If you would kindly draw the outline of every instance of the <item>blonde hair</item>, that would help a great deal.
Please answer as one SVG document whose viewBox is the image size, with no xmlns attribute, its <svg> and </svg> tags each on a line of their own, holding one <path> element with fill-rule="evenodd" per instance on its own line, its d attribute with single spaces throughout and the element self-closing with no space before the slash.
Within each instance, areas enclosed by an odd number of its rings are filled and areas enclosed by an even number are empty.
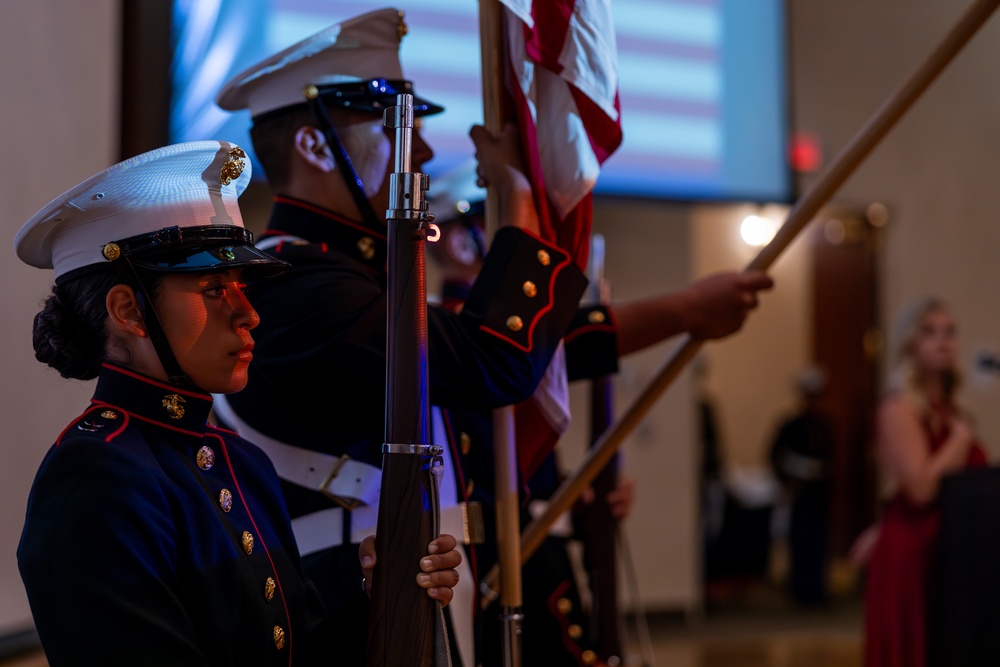
<svg viewBox="0 0 1000 667">
<path fill-rule="evenodd" d="M 929 313 L 937 311 L 951 313 L 950 307 L 943 299 L 933 296 L 923 296 L 910 301 L 901 308 L 896 317 L 892 331 L 894 344 L 893 351 L 894 366 L 889 379 L 889 391 L 899 392 L 906 400 L 911 401 L 922 415 L 929 407 L 929 401 L 918 378 L 913 356 L 913 348 L 916 336 L 923 321 Z M 959 369 L 954 365 L 945 371 L 942 380 L 943 399 L 948 406 L 958 409 L 956 398 L 961 381 Z"/>
</svg>

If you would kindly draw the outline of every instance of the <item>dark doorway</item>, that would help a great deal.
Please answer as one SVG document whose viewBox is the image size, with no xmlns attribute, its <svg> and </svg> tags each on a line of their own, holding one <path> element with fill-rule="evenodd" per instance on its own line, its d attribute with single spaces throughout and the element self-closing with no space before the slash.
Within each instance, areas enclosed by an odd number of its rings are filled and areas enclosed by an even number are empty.
<svg viewBox="0 0 1000 667">
<path fill-rule="evenodd" d="M 877 484 L 872 436 L 879 377 L 879 366 L 882 344 L 878 306 L 878 289 L 883 225 L 889 216 L 881 204 L 866 206 L 830 206 L 821 213 L 811 226 L 812 282 L 814 310 L 813 319 L 813 359 L 826 375 L 827 383 L 822 405 L 834 421 L 834 448 L 829 533 L 831 556 L 844 555 L 860 532 L 875 519 Z"/>
</svg>

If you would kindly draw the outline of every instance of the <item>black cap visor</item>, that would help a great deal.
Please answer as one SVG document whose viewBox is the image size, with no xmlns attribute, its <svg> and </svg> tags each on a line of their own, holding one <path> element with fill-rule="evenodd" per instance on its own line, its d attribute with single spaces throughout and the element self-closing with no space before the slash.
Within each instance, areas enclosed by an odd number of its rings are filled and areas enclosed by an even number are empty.
<svg viewBox="0 0 1000 667">
<path fill-rule="evenodd" d="M 325 104 L 331 107 L 338 107 L 365 113 L 382 114 L 385 109 L 397 106 L 397 94 L 406 93 L 413 95 L 413 116 L 420 117 L 437 114 L 444 111 L 444 107 L 414 95 L 412 82 L 405 80 L 392 80 L 380 78 L 317 86 L 319 96 Z M 274 115 L 279 115 L 290 109 L 302 106 L 298 104 L 289 107 L 284 107 L 260 114 L 254 117 L 255 123 Z"/>
<path fill-rule="evenodd" d="M 290 267 L 288 263 L 270 256 L 254 247 L 252 232 L 244 228 L 227 225 L 180 228 L 176 227 L 166 228 L 153 233 L 135 236 L 116 242 L 122 253 L 135 267 L 157 272 L 172 273 L 195 273 L 227 270 L 235 268 L 243 269 L 246 281 L 274 277 L 286 273 Z"/>
</svg>

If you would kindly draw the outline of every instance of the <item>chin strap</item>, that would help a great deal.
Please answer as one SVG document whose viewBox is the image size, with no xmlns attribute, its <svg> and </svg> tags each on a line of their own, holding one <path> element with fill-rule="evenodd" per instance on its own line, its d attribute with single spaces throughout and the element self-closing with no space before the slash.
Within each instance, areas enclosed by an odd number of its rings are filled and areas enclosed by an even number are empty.
<svg viewBox="0 0 1000 667">
<path fill-rule="evenodd" d="M 147 288 L 132 264 L 125 256 L 129 268 L 136 285 L 135 292 L 146 329 L 158 357 L 167 375 L 170 384 L 182 389 L 198 389 L 187 375 L 181 368 L 163 330 L 161 322 L 154 308 Z"/>
<path fill-rule="evenodd" d="M 384 227 L 365 194 L 363 184 L 352 163 L 350 158 L 333 125 L 317 90 L 314 94 L 307 94 L 308 104 L 318 125 L 323 133 L 355 203 L 360 212 L 363 222 L 372 230 L 379 230 Z"/>
</svg>

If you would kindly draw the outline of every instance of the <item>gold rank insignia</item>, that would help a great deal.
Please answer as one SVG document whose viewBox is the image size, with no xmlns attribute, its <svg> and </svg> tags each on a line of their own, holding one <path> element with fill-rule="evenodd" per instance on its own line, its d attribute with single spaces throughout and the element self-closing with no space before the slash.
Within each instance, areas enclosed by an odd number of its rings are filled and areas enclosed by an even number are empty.
<svg viewBox="0 0 1000 667">
<path fill-rule="evenodd" d="M 173 419 L 181 419 L 185 413 L 185 409 L 182 404 L 186 402 L 184 398 L 177 394 L 171 394 L 164 397 L 162 401 L 162 405 L 167 411 L 169 416 Z"/>
</svg>

